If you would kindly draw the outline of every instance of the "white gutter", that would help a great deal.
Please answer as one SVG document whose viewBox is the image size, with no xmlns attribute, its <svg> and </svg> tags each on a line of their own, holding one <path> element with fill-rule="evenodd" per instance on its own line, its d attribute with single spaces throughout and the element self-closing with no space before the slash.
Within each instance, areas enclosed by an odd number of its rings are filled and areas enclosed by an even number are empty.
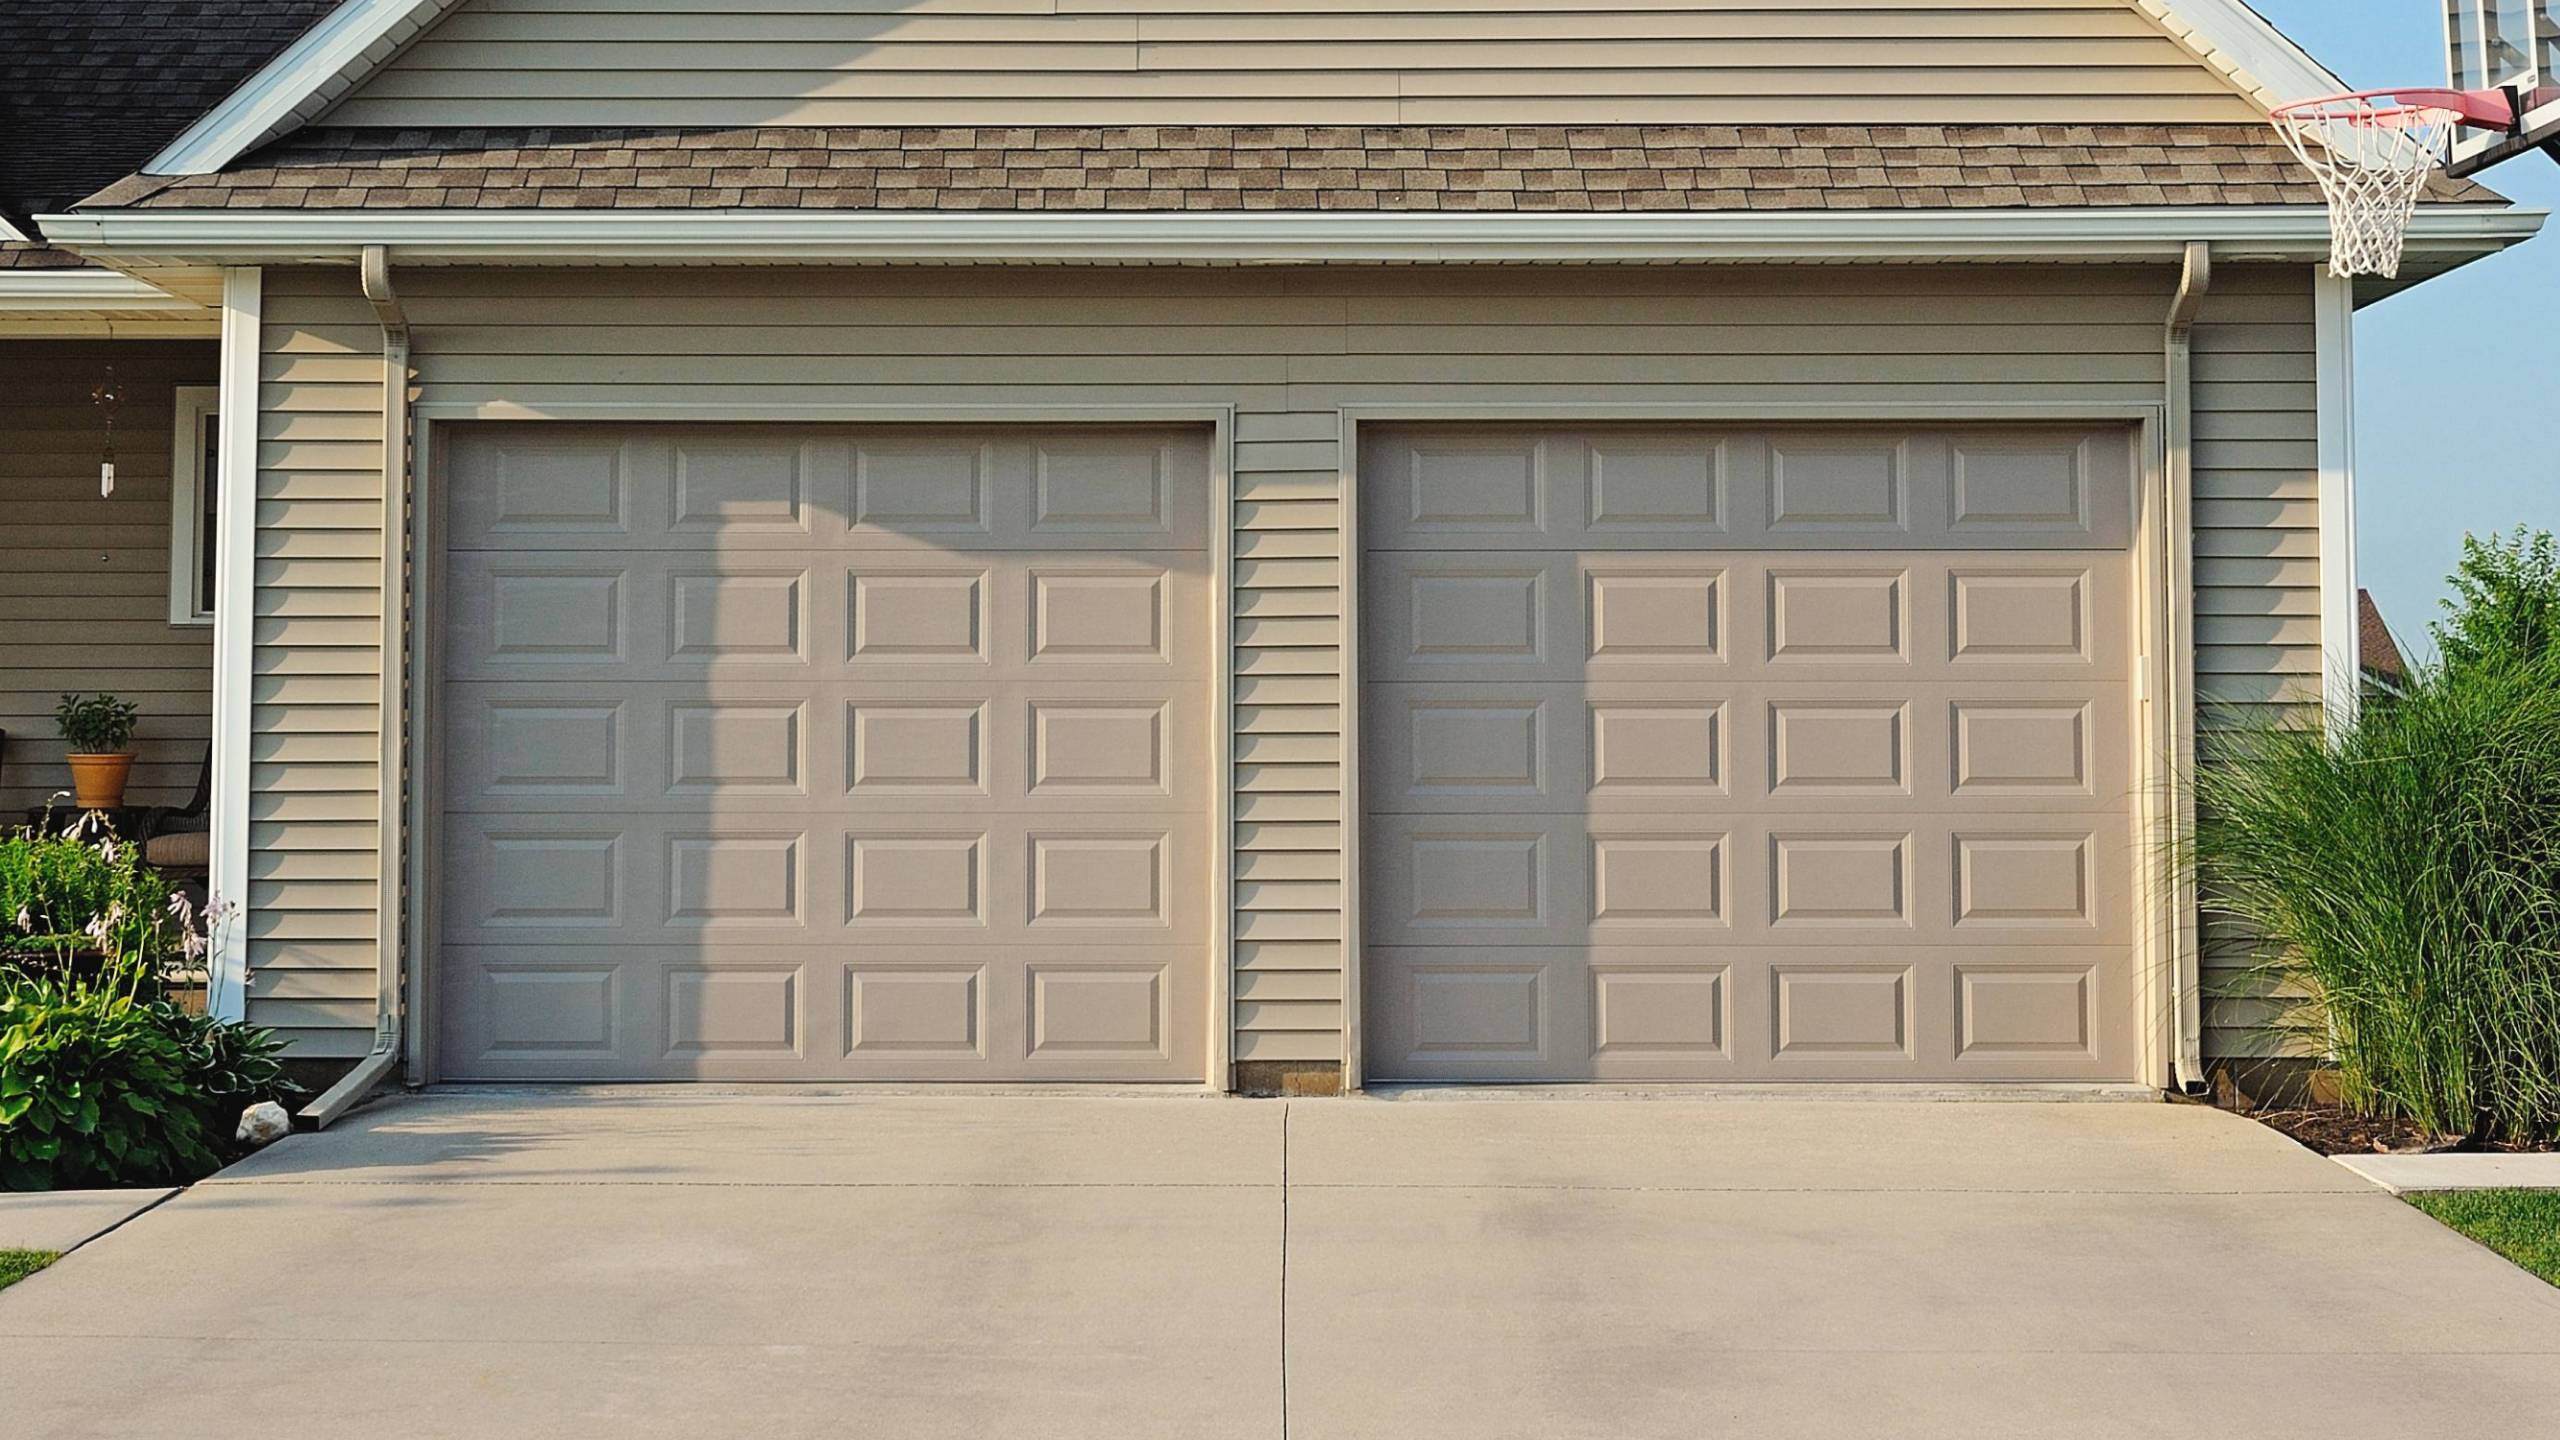
<svg viewBox="0 0 2560 1440">
<path fill-rule="evenodd" d="M 52 243 L 79 250 L 233 263 L 349 263 L 366 244 L 395 247 L 404 263 L 754 262 L 989 263 L 1428 263 L 2046 260 L 2181 260 L 2190 241 L 2210 242 L 2225 260 L 2313 261 L 2327 256 L 2330 224 L 2322 206 L 2155 207 L 1614 215 L 1069 214 L 750 211 L 647 212 L 116 210 L 41 217 Z M 2505 207 L 2444 205 L 2420 213 L 2410 229 L 2410 251 L 2468 258 L 2506 247 L 2538 233 L 2546 212 Z"/>
<path fill-rule="evenodd" d="M 375 310 L 382 334 L 382 412 L 384 468 L 384 524 L 381 577 L 381 646 L 380 801 L 377 852 L 377 1009 L 375 1041 L 368 1055 L 300 1113 L 315 1128 L 325 1128 L 389 1077 L 401 1058 L 404 924 L 401 890 L 406 871 L 402 850 L 405 683 L 407 523 L 411 335 L 409 322 L 392 280 L 386 250 L 378 245 L 365 247 L 360 258 L 361 290 Z"/>
<path fill-rule="evenodd" d="M 102 269 L 56 269 L 48 270 L 0 270 L 0 312 L 24 313 L 120 311 L 139 312 L 202 312 L 205 307 L 126 274 Z"/>
</svg>

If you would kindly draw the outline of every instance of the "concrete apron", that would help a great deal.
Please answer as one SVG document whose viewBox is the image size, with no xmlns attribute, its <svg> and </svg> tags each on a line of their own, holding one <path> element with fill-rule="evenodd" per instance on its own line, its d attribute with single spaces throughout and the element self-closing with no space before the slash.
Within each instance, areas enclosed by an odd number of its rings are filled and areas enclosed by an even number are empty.
<svg viewBox="0 0 2560 1440">
<path fill-rule="evenodd" d="M 2218 1111 L 2161 1105 L 1498 1101 L 1458 1105 L 1065 1097 L 964 1098 L 453 1090 L 376 1107 L 326 1135 L 294 1137 L 0 1294 L 13 1436 L 1185 1436 L 2033 1436 L 2538 1434 L 2560 1422 L 2560 1295 L 2277 1134 Z"/>
</svg>

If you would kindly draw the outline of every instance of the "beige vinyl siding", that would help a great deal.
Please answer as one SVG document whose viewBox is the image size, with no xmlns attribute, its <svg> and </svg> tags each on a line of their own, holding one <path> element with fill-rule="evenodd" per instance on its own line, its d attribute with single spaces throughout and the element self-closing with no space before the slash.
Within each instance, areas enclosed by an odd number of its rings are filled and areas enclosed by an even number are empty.
<svg viewBox="0 0 2560 1440">
<path fill-rule="evenodd" d="M 336 107 L 329 123 L 359 126 L 877 124 L 1326 124 L 2251 122 L 2261 114 L 2226 78 L 2129 0 L 1620 0 L 1599 7 L 1509 0 L 1347 0 L 1268 6 L 1155 0 L 878 0 L 837 8 L 774 0 L 732 5 L 613 6 L 598 0 L 469 0 Z"/>
<path fill-rule="evenodd" d="M 2099 406 L 2161 403 L 2163 322 L 2174 277 L 2162 267 L 1841 268 L 838 270 L 404 271 L 400 281 L 416 328 L 421 399 L 539 414 L 548 406 L 831 405 L 1226 405 L 1235 407 L 1235 941 L 1238 1060 L 1333 1060 L 1342 1054 L 1344 677 L 1339 407 L 1368 405 L 1967 406 L 2023 400 Z M 319 546 L 309 557 L 262 559 L 261 602 L 308 620 L 287 643 L 260 632 L 260 824 L 262 1019 L 348 1026 L 331 1048 L 362 1048 L 371 1000 L 371 871 L 375 702 L 371 536 L 339 527 L 377 523 L 377 330 L 344 271 L 325 276 L 271 275 L 262 445 L 274 504 L 260 550 Z M 2316 522 L 2311 510 L 2310 298 L 2307 272 L 2227 268 L 2198 339 L 2200 622 L 2211 690 L 2271 694 L 2271 677 L 2316 677 Z"/>
<path fill-rule="evenodd" d="M 202 342 L 0 340 L 0 728 L 10 736 L 0 763 L 0 827 L 70 784 L 52 714 L 61 692 L 109 690 L 142 708 L 128 800 L 142 804 L 182 804 L 196 788 L 211 730 L 211 629 L 169 624 L 173 399 L 176 385 L 212 385 L 217 369 L 216 347 Z M 109 361 L 122 398 L 114 417 L 116 494 L 100 497 L 99 469 L 108 429 L 92 391 L 107 378 Z"/>
<path fill-rule="evenodd" d="M 249 1020 L 285 1033 L 303 1058 L 357 1057 L 369 1049 L 376 1008 L 381 562 L 383 503 L 380 332 L 347 271 L 270 271 L 266 274 L 261 353 L 249 842 Z"/>
<path fill-rule="evenodd" d="M 2309 267 L 2258 267 L 2219 274 L 2195 332 L 2195 628 L 2201 743 L 2209 752 L 2216 726 L 2294 713 L 2315 719 L 2323 687 L 2314 311 Z M 2204 936 L 2205 1052 L 2209 1059 L 2285 1053 L 2290 1042 L 2275 1029 L 2297 1002 L 2252 970 L 2255 952 L 2248 938 L 2216 924 Z"/>
</svg>

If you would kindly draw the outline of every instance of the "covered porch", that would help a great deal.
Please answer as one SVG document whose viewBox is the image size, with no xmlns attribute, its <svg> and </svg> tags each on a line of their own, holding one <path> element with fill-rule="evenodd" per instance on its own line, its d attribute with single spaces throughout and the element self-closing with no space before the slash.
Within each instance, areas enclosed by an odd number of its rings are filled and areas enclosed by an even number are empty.
<svg viewBox="0 0 2560 1440">
<path fill-rule="evenodd" d="M 144 844 L 150 862 L 193 891 L 212 889 L 217 565 L 221 494 L 221 275 L 211 270 L 138 275 L 104 268 L 68 253 L 14 240 L 0 244 L 0 830 L 82 823 Z M 117 806 L 90 813 L 79 806 L 56 711 L 65 696 L 101 694 L 134 706 L 133 763 Z"/>
</svg>

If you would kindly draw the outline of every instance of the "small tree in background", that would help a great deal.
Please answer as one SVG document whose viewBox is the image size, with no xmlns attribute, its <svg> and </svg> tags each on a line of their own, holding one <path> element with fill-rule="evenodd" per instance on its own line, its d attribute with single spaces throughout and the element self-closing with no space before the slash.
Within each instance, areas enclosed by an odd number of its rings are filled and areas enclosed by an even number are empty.
<svg viewBox="0 0 2560 1440">
<path fill-rule="evenodd" d="M 2238 722 L 2218 739 L 2195 781 L 2199 816 L 2191 853 L 2205 907 L 2266 941 L 2264 969 L 2312 997 L 2306 1036 L 2337 1063 L 2342 1100 L 2359 1113 L 2414 1119 L 2444 1134 L 2524 1139 L 2560 1137 L 2560 559 L 2551 536 L 2524 534 L 2467 544 L 2449 617 L 2435 632 L 2444 658 L 2411 674 L 2407 686 L 2334 733 L 2313 720 Z"/>
<path fill-rule="evenodd" d="M 2560 546 L 2551 534 L 2519 528 L 2507 535 L 2487 538 L 2465 535 L 2461 562 L 2450 580 L 2456 596 L 2443 602 L 2449 617 L 2432 628 L 2444 666 L 2455 669 L 2526 660 L 2560 646 Z"/>
</svg>

